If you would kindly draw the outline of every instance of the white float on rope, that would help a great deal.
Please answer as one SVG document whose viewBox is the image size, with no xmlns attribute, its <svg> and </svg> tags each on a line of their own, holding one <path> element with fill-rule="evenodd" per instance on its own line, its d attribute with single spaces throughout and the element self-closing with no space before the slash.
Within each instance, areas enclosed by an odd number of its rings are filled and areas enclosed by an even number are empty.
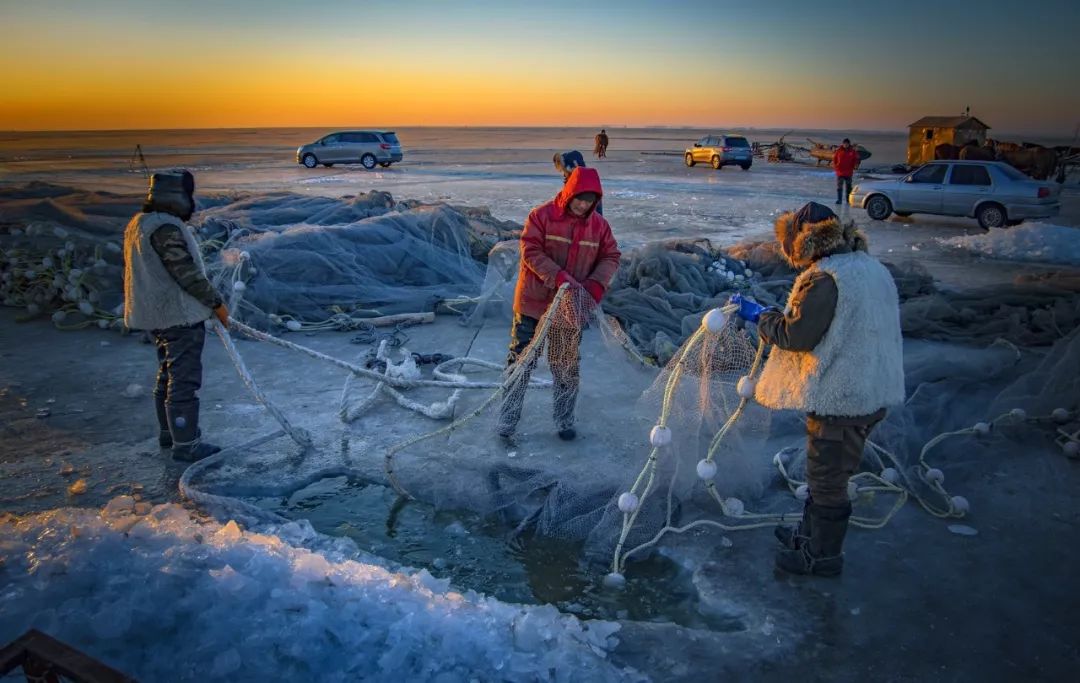
<svg viewBox="0 0 1080 683">
<path fill-rule="evenodd" d="M 727 323 L 727 315 L 719 308 L 713 308 L 702 318 L 702 324 L 710 334 L 716 335 L 720 333 Z"/>
<path fill-rule="evenodd" d="M 704 481 L 709 481 L 713 479 L 717 472 L 717 467 L 715 463 L 706 459 L 702 459 L 697 463 L 696 472 L 699 478 Z"/>
<path fill-rule="evenodd" d="M 638 498 L 633 492 L 623 492 L 618 499 L 618 507 L 621 512 L 629 514 L 638 509 L 640 503 Z"/>
<path fill-rule="evenodd" d="M 670 428 L 658 424 L 651 429 L 649 439 L 651 445 L 658 448 L 670 445 L 672 438 L 672 434 Z"/>
</svg>

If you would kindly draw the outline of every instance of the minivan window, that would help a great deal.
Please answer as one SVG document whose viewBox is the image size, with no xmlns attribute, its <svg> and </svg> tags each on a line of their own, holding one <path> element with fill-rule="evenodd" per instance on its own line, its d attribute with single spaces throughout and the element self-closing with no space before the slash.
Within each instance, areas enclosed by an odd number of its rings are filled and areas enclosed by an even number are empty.
<svg viewBox="0 0 1080 683">
<path fill-rule="evenodd" d="M 379 143 L 380 141 L 376 135 L 372 133 L 365 133 L 359 133 L 360 138 L 359 142 L 368 143 Z"/>
<path fill-rule="evenodd" d="M 943 182 L 948 166 L 944 164 L 925 165 L 913 174 L 910 182 L 914 183 L 935 184 L 939 184 Z"/>
<path fill-rule="evenodd" d="M 323 138 L 322 143 L 325 144 L 338 144 L 340 136 L 336 134 L 333 135 L 330 135 Z"/>
<path fill-rule="evenodd" d="M 727 137 L 726 140 L 726 145 L 724 146 L 743 148 L 750 147 L 750 145 L 746 139 L 742 137 Z"/>
<path fill-rule="evenodd" d="M 985 167 L 974 165 L 968 165 L 958 164 L 953 166 L 952 173 L 949 180 L 950 185 L 969 185 L 987 186 L 991 184 L 989 174 Z"/>
<path fill-rule="evenodd" d="M 395 132 L 385 132 L 381 135 L 384 141 L 390 144 L 401 144 Z"/>
</svg>

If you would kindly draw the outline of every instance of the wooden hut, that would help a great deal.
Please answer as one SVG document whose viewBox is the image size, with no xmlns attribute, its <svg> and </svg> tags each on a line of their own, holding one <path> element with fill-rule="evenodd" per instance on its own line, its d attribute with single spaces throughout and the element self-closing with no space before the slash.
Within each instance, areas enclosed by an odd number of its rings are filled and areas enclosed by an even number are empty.
<svg viewBox="0 0 1080 683">
<path fill-rule="evenodd" d="M 934 160 L 935 146 L 946 143 L 961 146 L 973 140 L 980 145 L 985 144 L 986 132 L 991 128 L 973 116 L 926 116 L 909 125 L 909 139 L 907 155 L 907 165 L 916 166 Z"/>
</svg>

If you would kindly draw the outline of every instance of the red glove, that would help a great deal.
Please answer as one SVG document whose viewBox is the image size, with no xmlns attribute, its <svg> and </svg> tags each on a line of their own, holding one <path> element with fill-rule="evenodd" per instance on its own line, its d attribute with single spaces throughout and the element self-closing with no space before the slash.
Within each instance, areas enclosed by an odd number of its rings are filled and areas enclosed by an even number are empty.
<svg viewBox="0 0 1080 683">
<path fill-rule="evenodd" d="M 590 279 L 585 281 L 582 285 L 591 296 L 597 304 L 599 304 L 606 290 L 599 282 Z"/>
<path fill-rule="evenodd" d="M 570 284 L 573 288 L 581 285 L 566 271 L 560 271 L 556 278 L 556 288 L 560 287 L 564 284 Z"/>
</svg>

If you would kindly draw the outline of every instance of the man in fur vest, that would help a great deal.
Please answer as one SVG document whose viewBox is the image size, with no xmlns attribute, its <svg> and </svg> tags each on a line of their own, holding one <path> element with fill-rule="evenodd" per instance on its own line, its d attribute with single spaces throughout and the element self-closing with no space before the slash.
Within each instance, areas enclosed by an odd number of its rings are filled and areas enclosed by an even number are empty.
<svg viewBox="0 0 1080 683">
<path fill-rule="evenodd" d="M 785 310 L 767 309 L 736 295 L 740 317 L 755 323 L 762 338 L 774 346 L 756 386 L 755 399 L 768 408 L 806 411 L 808 436 L 806 474 L 809 491 L 801 522 L 794 528 L 777 527 L 776 535 L 784 547 L 776 554 L 776 567 L 789 573 L 834 576 L 841 574 L 843 559 L 842 548 L 852 508 L 848 495 L 848 481 L 860 466 L 865 441 L 875 425 L 884 417 L 886 407 L 904 402 L 904 379 L 898 293 L 888 269 L 868 254 L 866 238 L 850 224 L 842 225 L 830 208 L 811 202 L 796 212 L 785 213 L 776 221 L 775 230 L 782 254 L 793 267 L 802 271 L 795 282 Z"/>
<path fill-rule="evenodd" d="M 201 441 L 198 392 L 202 381 L 201 357 L 205 338 L 204 321 L 215 315 L 223 324 L 228 325 L 228 312 L 217 292 L 207 278 L 199 247 L 188 221 L 194 212 L 194 177 L 187 170 L 173 173 L 156 173 L 152 177 L 148 196 L 140 212 L 132 218 L 125 230 L 124 320 L 127 328 L 150 331 L 156 344 L 159 367 L 154 395 L 159 429 L 159 446 L 171 449 L 173 458 L 182 461 L 196 461 L 217 452 L 220 448 Z"/>
</svg>

